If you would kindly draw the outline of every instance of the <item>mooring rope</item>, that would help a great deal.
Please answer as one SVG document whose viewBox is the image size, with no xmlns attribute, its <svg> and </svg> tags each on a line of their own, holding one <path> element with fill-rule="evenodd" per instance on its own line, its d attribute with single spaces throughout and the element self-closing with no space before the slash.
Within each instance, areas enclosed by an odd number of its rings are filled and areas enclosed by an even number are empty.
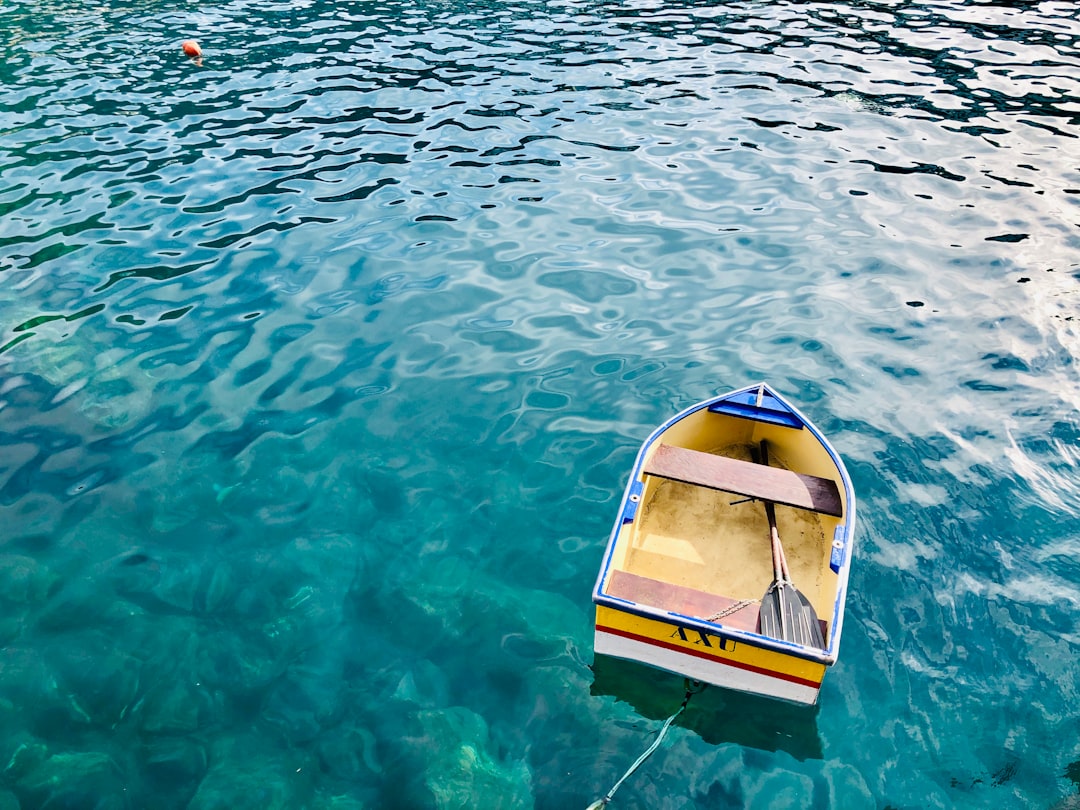
<svg viewBox="0 0 1080 810">
<path fill-rule="evenodd" d="M 649 747 L 630 767 L 608 792 L 605 796 L 589 805 L 585 810 L 603 810 L 626 779 L 636 771 L 660 745 L 668 729 L 672 723 L 686 708 L 691 697 L 704 689 L 705 684 L 696 681 L 692 682 L 687 678 L 685 682 L 686 692 L 684 698 L 678 710 L 665 721 L 655 739 Z"/>
<path fill-rule="evenodd" d="M 752 604 L 760 602 L 760 599 L 744 599 L 734 603 L 723 610 L 709 617 L 704 621 L 715 622 L 732 614 Z"/>
</svg>

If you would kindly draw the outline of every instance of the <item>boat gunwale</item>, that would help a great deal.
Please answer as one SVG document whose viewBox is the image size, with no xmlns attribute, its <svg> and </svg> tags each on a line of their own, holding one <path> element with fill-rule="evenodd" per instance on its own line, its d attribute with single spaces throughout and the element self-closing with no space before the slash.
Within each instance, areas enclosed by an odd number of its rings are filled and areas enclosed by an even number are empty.
<svg viewBox="0 0 1080 810">
<path fill-rule="evenodd" d="M 610 608 L 669 623 L 675 618 L 680 624 L 723 637 L 830 666 L 836 662 L 842 633 L 853 544 L 856 506 L 853 487 L 842 459 L 821 431 L 794 406 L 763 381 L 698 402 L 674 415 L 652 431 L 640 447 L 629 475 L 618 514 L 608 540 L 602 564 L 593 589 L 593 602 Z M 606 594 L 601 590 L 610 569 L 620 529 L 634 490 L 634 485 L 640 476 L 646 453 L 657 440 L 674 425 L 701 410 L 745 393 L 764 390 L 788 409 L 821 445 L 835 465 L 843 486 L 846 507 L 841 518 L 843 558 L 835 574 L 838 578 L 827 649 L 821 650 L 709 622 L 703 619 L 686 616 Z"/>
</svg>

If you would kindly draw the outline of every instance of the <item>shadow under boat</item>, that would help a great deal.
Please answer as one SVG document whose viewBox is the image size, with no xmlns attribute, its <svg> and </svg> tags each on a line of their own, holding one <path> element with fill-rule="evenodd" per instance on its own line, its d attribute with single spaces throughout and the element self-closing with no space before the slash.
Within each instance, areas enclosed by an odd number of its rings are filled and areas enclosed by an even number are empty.
<svg viewBox="0 0 1080 810">
<path fill-rule="evenodd" d="M 732 743 L 769 752 L 783 751 L 800 761 L 824 759 L 817 723 L 818 706 L 799 705 L 712 686 L 708 686 L 693 696 L 684 712 L 673 723 L 694 732 L 710 745 Z M 595 696 L 610 696 L 628 703 L 642 716 L 655 721 L 663 722 L 678 708 L 685 694 L 685 681 L 682 677 L 631 661 L 597 655 L 592 667 L 594 679 L 590 692 Z"/>
</svg>

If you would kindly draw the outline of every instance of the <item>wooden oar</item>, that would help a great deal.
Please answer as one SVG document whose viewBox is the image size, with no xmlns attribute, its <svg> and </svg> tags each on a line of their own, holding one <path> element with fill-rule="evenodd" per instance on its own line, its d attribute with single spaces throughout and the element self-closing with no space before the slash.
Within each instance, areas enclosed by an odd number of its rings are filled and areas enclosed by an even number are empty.
<svg viewBox="0 0 1080 810">
<path fill-rule="evenodd" d="M 806 597 L 792 583 L 777 528 L 774 504 L 769 501 L 764 501 L 770 532 L 774 572 L 774 580 L 761 600 L 759 625 L 760 631 L 763 635 L 808 646 L 824 649 L 825 643 L 816 612 Z M 761 452 L 761 463 L 768 465 L 768 456 L 766 443 L 763 439 L 760 444 Z"/>
</svg>

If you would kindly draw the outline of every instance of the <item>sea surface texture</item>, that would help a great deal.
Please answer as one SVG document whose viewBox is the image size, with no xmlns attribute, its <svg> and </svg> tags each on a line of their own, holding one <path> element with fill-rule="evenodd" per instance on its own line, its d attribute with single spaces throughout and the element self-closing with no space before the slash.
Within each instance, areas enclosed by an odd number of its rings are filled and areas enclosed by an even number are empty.
<svg viewBox="0 0 1080 810">
<path fill-rule="evenodd" d="M 611 810 L 718 808 L 1064 808 L 1080 804 L 1080 18 L 1074 2 L 943 0 L 936 2 L 480 2 L 273 0 L 198 3 L 5 0 L 0 7 L 0 680 L 0 808 L 582 809 L 608 792 L 683 699 L 682 679 L 593 660 L 591 590 L 630 465 L 643 438 L 677 410 L 719 392 L 765 379 L 818 424 L 847 462 L 858 497 L 857 541 L 843 644 L 814 713 L 713 689 L 694 697 L 657 752 L 615 795 Z M 184 56 L 185 38 L 199 40 L 202 58 Z"/>
</svg>

